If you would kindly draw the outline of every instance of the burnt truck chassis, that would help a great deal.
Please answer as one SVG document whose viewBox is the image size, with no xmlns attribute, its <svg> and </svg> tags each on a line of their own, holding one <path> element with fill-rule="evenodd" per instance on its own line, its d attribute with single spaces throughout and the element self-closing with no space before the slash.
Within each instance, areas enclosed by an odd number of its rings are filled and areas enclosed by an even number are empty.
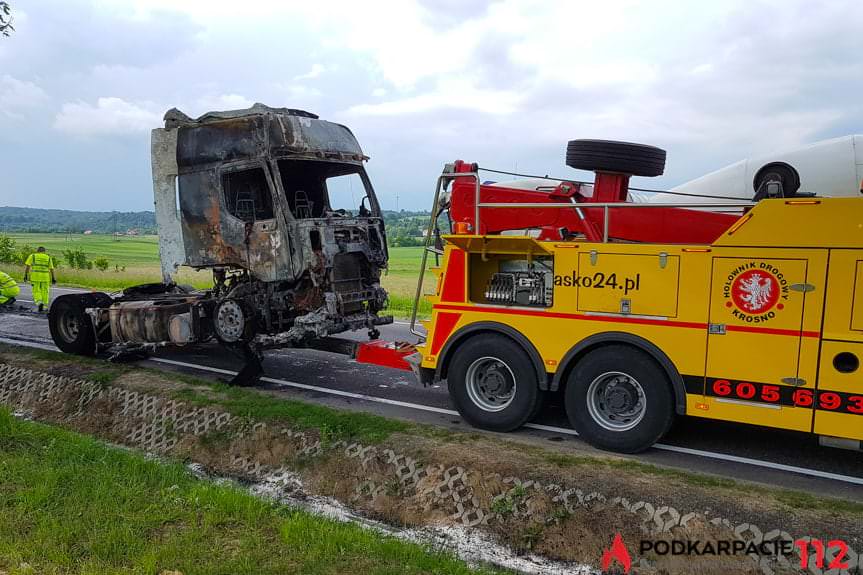
<svg viewBox="0 0 863 575">
<path fill-rule="evenodd" d="M 379 280 L 388 258 L 382 215 L 362 162 L 368 159 L 347 127 L 323 121 L 308 112 L 258 105 L 246 110 L 209 113 L 194 120 L 173 109 L 165 115 L 165 128 L 153 130 L 151 159 L 163 282 L 131 287 L 118 294 L 93 293 L 64 295 L 55 299 L 48 316 L 53 339 L 62 351 L 86 356 L 108 351 L 113 359 L 137 358 L 159 347 L 196 345 L 216 341 L 247 360 L 234 384 L 250 384 L 261 374 L 261 352 L 268 348 L 313 346 L 335 333 L 367 328 L 370 339 L 378 338 L 377 326 L 392 323 L 392 317 L 379 314 L 387 305 L 387 295 Z M 364 194 L 357 213 L 333 209 L 326 181 L 346 174 L 360 179 Z M 180 265 L 213 272 L 213 289 L 202 291 L 176 284 L 173 277 Z"/>
</svg>

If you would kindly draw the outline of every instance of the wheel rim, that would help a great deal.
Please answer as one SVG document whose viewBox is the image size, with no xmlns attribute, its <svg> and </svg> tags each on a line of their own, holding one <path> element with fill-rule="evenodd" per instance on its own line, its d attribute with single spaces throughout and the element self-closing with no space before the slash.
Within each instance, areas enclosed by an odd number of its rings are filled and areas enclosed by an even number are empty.
<svg viewBox="0 0 863 575">
<path fill-rule="evenodd" d="M 587 405 L 589 413 L 595 422 L 605 429 L 617 432 L 630 430 L 639 424 L 646 413 L 647 401 L 644 390 L 637 380 L 630 375 L 622 372 L 606 372 L 594 379 L 588 388 L 587 397 Z"/>
<path fill-rule="evenodd" d="M 66 310 L 61 315 L 59 319 L 58 326 L 60 334 L 65 341 L 70 342 L 76 341 L 79 335 L 81 327 L 78 315 Z"/>
<path fill-rule="evenodd" d="M 215 326 L 222 340 L 229 342 L 237 342 L 242 338 L 245 327 L 245 316 L 242 309 L 238 303 L 232 300 L 226 300 L 219 305 L 216 316 Z"/>
<path fill-rule="evenodd" d="M 475 405 L 486 412 L 498 412 L 503 410 L 513 403 L 516 391 L 516 382 L 514 374 L 506 363 L 495 357 L 483 357 L 474 361 L 468 368 L 466 375 L 466 385 L 468 396 Z"/>
</svg>

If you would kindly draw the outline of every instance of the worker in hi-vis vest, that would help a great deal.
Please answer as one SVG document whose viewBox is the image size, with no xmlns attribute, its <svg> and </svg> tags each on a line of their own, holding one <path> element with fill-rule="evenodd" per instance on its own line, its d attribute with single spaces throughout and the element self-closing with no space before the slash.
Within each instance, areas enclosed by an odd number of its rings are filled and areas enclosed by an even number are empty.
<svg viewBox="0 0 863 575">
<path fill-rule="evenodd" d="M 11 306 L 16 300 L 16 296 L 20 294 L 20 289 L 14 279 L 3 271 L 0 271 L 0 306 Z"/>
<path fill-rule="evenodd" d="M 48 306 L 50 295 L 50 285 L 57 282 L 54 273 L 54 267 L 52 258 L 45 252 L 45 248 L 40 246 L 35 253 L 31 254 L 25 261 L 25 266 L 24 281 L 30 281 L 32 288 L 32 292 L 34 301 L 38 306 L 38 311 L 41 312 Z"/>
</svg>

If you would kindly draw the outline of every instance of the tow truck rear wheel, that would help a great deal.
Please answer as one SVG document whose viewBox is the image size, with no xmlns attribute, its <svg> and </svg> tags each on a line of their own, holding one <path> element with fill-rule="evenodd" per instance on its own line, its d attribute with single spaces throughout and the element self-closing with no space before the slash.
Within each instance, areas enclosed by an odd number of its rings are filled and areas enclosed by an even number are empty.
<svg viewBox="0 0 863 575">
<path fill-rule="evenodd" d="M 592 351 L 577 363 L 569 376 L 565 393 L 565 406 L 567 415 L 572 425 L 587 442 L 600 449 L 625 453 L 636 453 L 646 450 L 663 436 L 671 426 L 674 416 L 674 399 L 671 384 L 661 367 L 646 353 L 625 345 L 612 345 Z"/>
<path fill-rule="evenodd" d="M 450 363 L 447 379 L 450 394 L 460 415 L 469 423 L 478 428 L 501 432 L 511 431 L 520 427 L 536 414 L 541 405 L 542 392 L 539 388 L 535 369 L 526 352 L 515 342 L 503 335 L 492 335 L 475 336 L 460 344 Z"/>
</svg>

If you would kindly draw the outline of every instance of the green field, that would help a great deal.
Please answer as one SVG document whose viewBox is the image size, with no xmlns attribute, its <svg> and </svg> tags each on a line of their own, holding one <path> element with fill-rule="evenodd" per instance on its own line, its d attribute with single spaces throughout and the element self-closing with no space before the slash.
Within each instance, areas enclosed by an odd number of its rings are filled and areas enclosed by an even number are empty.
<svg viewBox="0 0 863 575">
<path fill-rule="evenodd" d="M 57 271 L 57 279 L 59 284 L 109 290 L 118 290 L 132 285 L 161 281 L 157 236 L 120 237 L 116 239 L 109 235 L 97 235 L 35 234 L 6 234 L 20 246 L 27 245 L 34 247 L 44 246 L 61 266 Z M 394 247 L 390 249 L 389 270 L 381 281 L 390 294 L 390 308 L 393 313 L 403 317 L 410 314 L 423 250 L 417 247 Z M 64 265 L 63 252 L 67 250 L 82 250 L 91 259 L 104 256 L 109 262 L 109 269 L 105 271 L 72 269 Z M 181 269 L 178 278 L 179 283 L 191 284 L 199 288 L 207 288 L 211 286 L 210 272 Z M 428 303 L 423 300 L 419 311 L 426 316 L 430 309 Z M 435 283 L 432 274 L 426 274 L 426 290 Z M 17 269 L 16 274 L 20 280 L 21 270 Z"/>
<path fill-rule="evenodd" d="M 169 573 L 352 574 L 466 574 L 475 572 L 453 557 L 363 529 L 358 526 L 325 519 L 298 510 L 260 500 L 238 488 L 198 480 L 180 464 L 152 461 L 137 453 L 109 447 L 93 439 L 67 431 L 13 418 L 8 410 L 0 409 L 0 472 L 3 478 L 0 488 L 0 573 L 12 575 L 49 574 Z"/>
</svg>

